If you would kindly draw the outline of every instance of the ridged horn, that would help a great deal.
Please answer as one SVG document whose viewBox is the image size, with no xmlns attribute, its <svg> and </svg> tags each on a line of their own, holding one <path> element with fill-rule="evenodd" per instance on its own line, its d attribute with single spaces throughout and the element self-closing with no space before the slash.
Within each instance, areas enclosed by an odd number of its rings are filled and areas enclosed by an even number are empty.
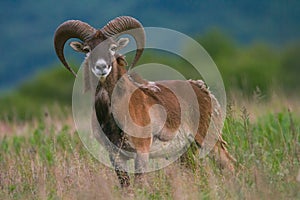
<svg viewBox="0 0 300 200">
<path fill-rule="evenodd" d="M 127 34 L 131 35 L 134 39 L 136 43 L 137 47 L 137 49 L 135 57 L 132 63 L 131 64 L 130 68 L 134 67 L 140 58 L 143 52 L 145 44 L 145 34 L 144 29 L 142 25 L 139 21 L 132 17 L 128 16 L 122 16 L 116 18 L 112 20 L 105 26 L 101 29 L 102 33 L 108 38 L 126 31 L 129 31 L 128 33 Z M 133 31 L 128 30 L 132 30 L 133 29 L 137 29 Z"/>
<path fill-rule="evenodd" d="M 76 38 L 82 40 L 83 42 L 89 39 L 96 31 L 96 29 L 92 27 L 88 24 L 78 20 L 69 20 L 63 23 L 56 29 L 54 39 L 54 45 L 56 53 L 58 57 L 65 67 L 76 77 L 76 74 L 66 61 L 64 55 L 64 46 L 67 40 L 71 39 L 72 38 Z"/>
</svg>

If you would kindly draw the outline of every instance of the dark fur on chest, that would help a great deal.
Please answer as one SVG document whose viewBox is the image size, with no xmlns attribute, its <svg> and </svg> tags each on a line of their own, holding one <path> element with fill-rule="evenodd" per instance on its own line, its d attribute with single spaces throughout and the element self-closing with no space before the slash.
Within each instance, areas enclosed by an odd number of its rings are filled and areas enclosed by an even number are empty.
<svg viewBox="0 0 300 200">
<path fill-rule="evenodd" d="M 127 137 L 124 133 L 118 126 L 114 119 L 111 109 L 111 102 L 109 94 L 103 87 L 98 86 L 96 91 L 95 100 L 95 109 L 98 122 L 104 133 L 111 142 L 118 147 L 129 151 L 135 151 L 129 146 L 128 141 Z"/>
</svg>

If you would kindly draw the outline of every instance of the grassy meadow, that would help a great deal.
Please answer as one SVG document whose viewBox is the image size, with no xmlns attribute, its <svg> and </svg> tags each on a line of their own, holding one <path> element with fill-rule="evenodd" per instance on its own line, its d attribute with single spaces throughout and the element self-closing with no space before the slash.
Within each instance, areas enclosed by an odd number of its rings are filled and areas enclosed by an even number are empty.
<svg viewBox="0 0 300 200">
<path fill-rule="evenodd" d="M 299 144 L 300 138 L 300 127 L 299 102 L 283 99 L 274 98 L 266 102 L 258 102 L 247 100 L 240 102 L 233 100 L 229 103 L 227 116 L 223 132 L 224 137 L 227 141 L 229 151 L 237 160 L 235 174 L 223 174 L 216 165 L 213 160 L 208 158 L 200 159 L 188 152 L 188 159 L 181 162 L 176 162 L 164 169 L 148 174 L 149 187 L 132 186 L 128 189 L 120 189 L 118 181 L 113 170 L 104 166 L 87 152 L 78 136 L 72 120 L 71 113 L 68 115 L 56 107 L 44 111 L 43 117 L 25 121 L 14 121 L 2 120 L 0 126 L 0 188 L 0 199 L 121 199 L 125 198 L 134 199 L 300 199 L 300 148 Z M 271 111 L 275 107 L 277 111 Z"/>
</svg>

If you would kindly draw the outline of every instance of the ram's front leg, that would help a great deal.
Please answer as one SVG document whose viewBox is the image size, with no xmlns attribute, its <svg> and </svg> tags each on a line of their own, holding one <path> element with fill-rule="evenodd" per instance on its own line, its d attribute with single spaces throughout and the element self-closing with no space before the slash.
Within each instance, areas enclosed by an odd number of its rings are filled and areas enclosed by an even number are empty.
<svg viewBox="0 0 300 200">
<path fill-rule="evenodd" d="M 147 172 L 148 163 L 149 159 L 149 152 L 137 152 L 135 160 L 135 183 L 138 184 L 147 184 L 147 180 L 145 178 L 145 172 Z"/>
<path fill-rule="evenodd" d="M 112 165 L 113 165 L 119 181 L 122 188 L 127 187 L 130 185 L 130 178 L 128 174 L 126 169 L 127 159 L 126 157 L 119 153 L 112 153 L 110 154 L 110 158 Z"/>
<path fill-rule="evenodd" d="M 145 172 L 147 172 L 147 170 L 149 159 L 149 152 L 152 140 L 152 138 L 133 138 L 132 142 L 133 140 L 136 149 L 135 166 L 135 183 L 141 185 L 146 185 L 148 184 L 146 179 L 145 176 Z"/>
</svg>

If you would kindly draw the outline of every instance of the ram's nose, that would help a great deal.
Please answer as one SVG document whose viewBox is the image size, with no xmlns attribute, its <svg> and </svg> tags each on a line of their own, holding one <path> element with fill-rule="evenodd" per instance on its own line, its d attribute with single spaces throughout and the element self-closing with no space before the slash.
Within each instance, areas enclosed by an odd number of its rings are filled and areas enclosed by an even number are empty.
<svg viewBox="0 0 300 200">
<path fill-rule="evenodd" d="M 104 63 L 97 63 L 95 67 L 96 69 L 97 70 L 101 72 L 105 72 L 104 71 L 107 67 L 108 66 Z"/>
</svg>

